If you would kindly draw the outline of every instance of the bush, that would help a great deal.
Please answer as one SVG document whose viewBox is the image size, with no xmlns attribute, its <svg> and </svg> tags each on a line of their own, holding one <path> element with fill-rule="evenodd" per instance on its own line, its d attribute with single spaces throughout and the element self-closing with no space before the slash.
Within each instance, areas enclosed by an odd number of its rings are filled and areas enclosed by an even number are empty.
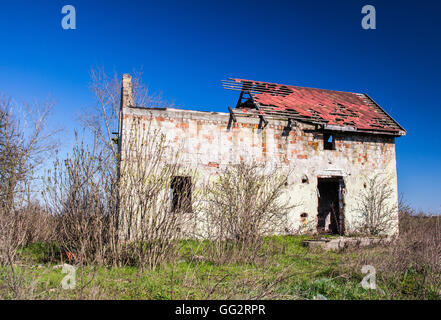
<svg viewBox="0 0 441 320">
<path fill-rule="evenodd" d="M 377 174 L 372 177 L 366 179 L 365 184 L 365 188 L 361 190 L 358 196 L 358 206 L 356 210 L 359 214 L 355 228 L 355 232 L 367 235 L 372 235 L 377 236 L 391 233 L 396 226 L 398 210 L 398 206 L 395 202 L 394 194 L 394 190 L 391 185 L 392 179 L 381 174 Z"/>
<path fill-rule="evenodd" d="M 380 285 L 391 297 L 399 298 L 403 297 L 413 299 L 437 299 L 441 298 L 441 245 L 441 240 L 440 217 L 421 214 L 415 215 L 413 211 L 407 207 L 405 210 L 401 209 L 399 216 L 399 220 L 400 232 L 399 236 L 386 246 L 373 248 L 369 250 L 361 252 L 354 252 L 355 261 L 348 261 L 348 263 L 355 263 L 354 268 L 356 273 L 364 265 L 371 265 L 375 267 L 377 272 L 377 285 Z"/>
<path fill-rule="evenodd" d="M 203 208 L 206 219 L 205 223 L 208 237 L 212 239 L 211 254 L 214 260 L 221 262 L 228 261 L 245 261 L 252 262 L 256 258 L 263 243 L 264 236 L 278 232 L 283 232 L 288 226 L 287 215 L 294 206 L 290 204 L 289 198 L 284 198 L 288 174 L 280 174 L 276 169 L 271 170 L 257 164 L 242 162 L 235 166 L 230 166 L 220 173 L 219 177 L 210 183 L 204 195 L 207 205 Z"/>
</svg>

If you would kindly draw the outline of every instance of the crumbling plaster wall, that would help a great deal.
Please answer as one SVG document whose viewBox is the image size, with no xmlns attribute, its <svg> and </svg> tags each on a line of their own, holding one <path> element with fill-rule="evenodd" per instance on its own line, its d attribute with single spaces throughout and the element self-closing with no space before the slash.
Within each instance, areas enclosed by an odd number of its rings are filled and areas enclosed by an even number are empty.
<svg viewBox="0 0 441 320">
<path fill-rule="evenodd" d="M 206 112 L 171 109 L 157 109 L 123 108 L 122 116 L 123 120 L 122 145 L 123 150 L 127 143 L 124 138 L 132 120 L 137 119 L 141 121 L 143 128 L 157 129 L 164 133 L 169 144 L 180 150 L 182 165 L 198 169 L 202 177 L 215 176 L 218 170 L 242 160 L 248 161 L 253 160 L 285 170 L 292 169 L 290 177 L 287 196 L 295 206 L 289 217 L 291 230 L 305 232 L 316 228 L 318 202 L 317 193 L 317 177 L 343 176 L 345 184 L 344 206 L 346 231 L 350 231 L 358 215 L 355 211 L 357 204 L 357 196 L 363 187 L 364 179 L 380 172 L 390 176 L 394 194 L 394 202 L 398 202 L 396 172 L 395 145 L 393 137 L 373 135 L 364 135 L 347 132 L 334 134 L 336 142 L 336 150 L 323 150 L 323 139 L 322 134 L 313 130 L 313 126 L 299 123 L 285 136 L 281 135 L 288 121 L 271 120 L 264 130 L 258 130 L 259 119 L 239 117 L 237 123 L 233 123 L 228 130 L 229 113 Z M 398 231 L 398 211 L 397 222 L 391 234 Z M 307 213 L 307 219 L 301 219 L 301 213 Z M 308 182 L 302 183 L 303 176 L 308 177 Z"/>
</svg>

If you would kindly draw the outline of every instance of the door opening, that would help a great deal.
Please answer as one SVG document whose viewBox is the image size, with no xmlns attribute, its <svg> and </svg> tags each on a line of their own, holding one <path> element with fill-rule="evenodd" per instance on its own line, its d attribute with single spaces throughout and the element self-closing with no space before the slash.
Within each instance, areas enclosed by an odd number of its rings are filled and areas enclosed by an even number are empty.
<svg viewBox="0 0 441 320">
<path fill-rule="evenodd" d="M 319 233 L 344 234 L 344 219 L 343 196 L 344 182 L 342 177 L 333 177 L 331 178 L 318 178 L 318 183 L 317 187 L 318 193 L 318 217 L 317 230 Z"/>
</svg>

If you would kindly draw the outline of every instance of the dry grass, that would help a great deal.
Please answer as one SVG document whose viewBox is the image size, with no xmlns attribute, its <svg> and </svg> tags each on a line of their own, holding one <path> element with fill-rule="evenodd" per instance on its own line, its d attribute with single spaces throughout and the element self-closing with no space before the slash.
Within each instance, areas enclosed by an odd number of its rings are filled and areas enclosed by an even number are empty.
<svg viewBox="0 0 441 320">
<path fill-rule="evenodd" d="M 400 210 L 400 234 L 391 244 L 374 248 L 357 253 L 347 261 L 355 272 L 364 265 L 371 265 L 375 267 L 377 272 L 377 281 L 382 290 L 391 298 L 426 299 L 441 299 L 441 240 L 440 217 L 421 214 L 416 215 L 408 208 Z"/>
</svg>

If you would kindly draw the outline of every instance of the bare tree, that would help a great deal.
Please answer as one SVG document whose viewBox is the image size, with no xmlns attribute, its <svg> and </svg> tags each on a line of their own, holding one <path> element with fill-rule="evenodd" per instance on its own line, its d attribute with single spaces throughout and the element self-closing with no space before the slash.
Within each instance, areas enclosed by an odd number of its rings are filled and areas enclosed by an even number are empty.
<svg viewBox="0 0 441 320">
<path fill-rule="evenodd" d="M 361 190 L 358 196 L 358 206 L 355 211 L 359 213 L 358 225 L 356 227 L 357 231 L 364 234 L 375 235 L 388 234 L 398 221 L 398 205 L 395 201 L 394 190 L 391 185 L 392 179 L 381 174 L 377 174 L 372 177 L 366 179 L 365 184 L 365 188 Z"/>
<path fill-rule="evenodd" d="M 96 102 L 94 106 L 91 110 L 87 110 L 81 117 L 82 124 L 87 128 L 108 148 L 115 159 L 117 158 L 117 152 L 115 144 L 113 142 L 113 131 L 117 129 L 120 109 L 121 93 L 121 83 L 120 78 L 115 71 L 112 75 L 108 75 L 103 67 L 96 67 L 91 69 L 90 74 L 91 80 L 89 86 L 95 97 Z M 145 108 L 157 107 L 171 107 L 173 104 L 166 102 L 160 94 L 151 92 L 143 82 L 142 77 L 143 73 L 139 70 L 134 70 L 132 80 L 132 102 L 134 106 Z"/>
<path fill-rule="evenodd" d="M 35 173 L 47 157 L 50 152 L 54 150 L 55 145 L 52 139 L 56 132 L 48 130 L 46 124 L 48 116 L 53 106 L 52 102 L 32 105 L 24 103 L 22 109 L 17 103 L 13 103 L 11 99 L 1 95 L 0 102 L 0 197 L 3 206 L 14 208 L 16 197 L 28 194 L 31 184 L 36 178 Z"/>
<path fill-rule="evenodd" d="M 47 177 L 44 195 L 49 210 L 57 218 L 58 224 L 57 231 L 59 243 L 70 256 L 70 260 L 81 264 L 85 262 L 102 264 L 116 262 L 117 255 L 114 251 L 116 239 L 113 237 L 118 217 L 116 201 L 118 191 L 116 187 L 117 183 L 112 166 L 107 160 L 106 155 L 96 142 L 90 147 L 79 141 L 77 136 L 75 147 L 64 162 L 56 160 L 52 171 L 52 175 Z"/>
</svg>

